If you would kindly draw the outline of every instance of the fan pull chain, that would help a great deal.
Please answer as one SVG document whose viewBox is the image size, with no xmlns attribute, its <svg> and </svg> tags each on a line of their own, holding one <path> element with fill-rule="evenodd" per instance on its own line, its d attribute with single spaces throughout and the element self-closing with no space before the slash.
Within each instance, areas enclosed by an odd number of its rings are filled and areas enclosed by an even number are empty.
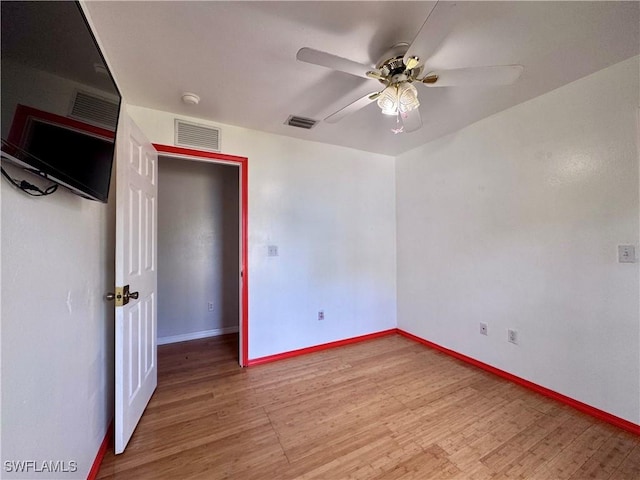
<svg viewBox="0 0 640 480">
<path fill-rule="evenodd" d="M 399 105 L 400 107 L 400 92 L 396 84 L 396 91 L 397 95 L 396 102 L 396 128 L 390 130 L 396 135 L 403 132 L 404 128 L 400 123 L 400 114 L 401 116 Z"/>
<path fill-rule="evenodd" d="M 399 109 L 396 115 L 396 128 L 392 128 L 391 130 L 394 134 L 398 134 L 403 132 L 404 127 L 401 125 L 400 124 L 400 114 Z"/>
</svg>

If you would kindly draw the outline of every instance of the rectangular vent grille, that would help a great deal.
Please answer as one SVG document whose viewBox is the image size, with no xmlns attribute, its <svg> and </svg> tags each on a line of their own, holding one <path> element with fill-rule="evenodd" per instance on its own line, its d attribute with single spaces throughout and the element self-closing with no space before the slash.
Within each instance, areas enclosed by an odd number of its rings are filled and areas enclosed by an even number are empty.
<svg viewBox="0 0 640 480">
<path fill-rule="evenodd" d="M 220 129 L 213 127 L 187 122 L 175 118 L 175 145 L 178 146 L 195 148 L 218 152 L 220 151 Z"/>
<path fill-rule="evenodd" d="M 76 91 L 70 111 L 69 117 L 95 125 L 105 127 L 111 130 L 115 130 L 118 118 L 119 108 L 118 102 L 81 91 Z"/>
<path fill-rule="evenodd" d="M 308 118 L 290 115 L 285 123 L 285 124 L 290 126 L 307 129 L 311 129 L 317 124 L 317 120 L 310 119 Z"/>
</svg>

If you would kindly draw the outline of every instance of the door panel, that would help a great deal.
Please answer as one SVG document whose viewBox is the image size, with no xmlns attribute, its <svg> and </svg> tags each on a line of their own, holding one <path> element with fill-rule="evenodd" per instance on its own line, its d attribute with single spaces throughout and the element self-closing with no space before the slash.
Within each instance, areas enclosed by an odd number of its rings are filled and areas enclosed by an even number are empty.
<svg viewBox="0 0 640 480">
<path fill-rule="evenodd" d="M 115 361 L 116 366 L 115 437 L 115 454 L 123 452 L 157 385 L 157 362 L 156 335 L 157 313 L 156 309 L 157 269 L 157 153 L 139 129 L 123 111 L 118 129 L 116 152 L 116 285 L 121 286 L 129 285 L 131 292 L 138 292 L 137 298 L 131 298 L 128 304 L 116 308 Z"/>
</svg>

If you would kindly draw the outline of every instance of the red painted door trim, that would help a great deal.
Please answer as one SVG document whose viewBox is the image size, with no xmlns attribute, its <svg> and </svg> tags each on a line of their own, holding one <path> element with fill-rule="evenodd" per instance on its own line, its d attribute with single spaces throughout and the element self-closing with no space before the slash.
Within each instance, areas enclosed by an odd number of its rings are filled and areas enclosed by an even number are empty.
<svg viewBox="0 0 640 480">
<path fill-rule="evenodd" d="M 241 200 L 242 205 L 241 212 L 241 254 L 242 258 L 241 269 L 241 274 L 243 279 L 241 296 L 242 298 L 242 316 L 240 324 L 240 328 L 242 333 L 242 350 L 243 354 L 240 362 L 243 367 L 249 365 L 248 356 L 248 284 L 249 280 L 248 263 L 248 158 L 244 157 L 217 153 L 160 144 L 153 144 L 159 154 L 175 155 L 183 157 L 189 157 L 201 160 L 205 159 L 224 163 L 236 164 L 240 166 Z"/>
</svg>

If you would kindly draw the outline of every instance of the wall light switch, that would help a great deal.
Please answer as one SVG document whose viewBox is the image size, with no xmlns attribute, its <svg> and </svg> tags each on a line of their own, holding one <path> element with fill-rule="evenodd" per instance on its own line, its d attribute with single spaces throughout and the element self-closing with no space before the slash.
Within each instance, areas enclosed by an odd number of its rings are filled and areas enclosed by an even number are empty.
<svg viewBox="0 0 640 480">
<path fill-rule="evenodd" d="M 269 257 L 273 257 L 278 256 L 278 247 L 275 245 L 269 245 L 267 248 L 267 254 Z"/>
<path fill-rule="evenodd" d="M 618 263 L 636 263 L 635 249 L 635 245 L 618 245 Z"/>
</svg>

